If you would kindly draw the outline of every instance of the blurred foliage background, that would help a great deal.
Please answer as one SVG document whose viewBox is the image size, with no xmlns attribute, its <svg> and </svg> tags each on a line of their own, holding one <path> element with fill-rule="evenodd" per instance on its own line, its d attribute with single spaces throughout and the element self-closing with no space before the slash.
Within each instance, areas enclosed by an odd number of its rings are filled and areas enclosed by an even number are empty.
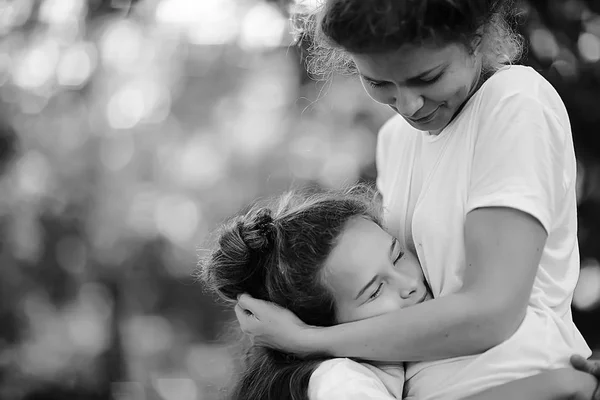
<svg viewBox="0 0 600 400">
<path fill-rule="evenodd" d="M 294 185 L 314 184 L 329 188 L 358 180 L 373 181 L 376 131 L 392 113 L 368 99 L 356 78 L 337 76 L 328 82 L 310 80 L 303 68 L 304 46 L 294 46 L 289 31 L 288 1 L 227 0 L 0 0 L 0 399 L 158 399 L 171 400 L 216 399 L 233 372 L 234 362 L 226 344 L 218 340 L 233 315 L 204 293 L 191 277 L 199 250 L 218 223 L 255 198 L 278 193 Z M 581 277 L 574 300 L 574 318 L 592 347 L 600 350 L 600 64 L 600 2 L 593 0 L 518 1 L 520 28 L 530 48 L 524 62 L 540 71 L 560 92 L 570 112 L 579 162 L 578 196 L 580 221 Z"/>
</svg>

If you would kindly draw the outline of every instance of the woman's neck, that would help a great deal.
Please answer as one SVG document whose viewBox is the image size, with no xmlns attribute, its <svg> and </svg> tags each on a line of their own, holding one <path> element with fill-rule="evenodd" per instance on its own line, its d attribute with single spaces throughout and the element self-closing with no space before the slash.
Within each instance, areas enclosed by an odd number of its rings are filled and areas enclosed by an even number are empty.
<svg viewBox="0 0 600 400">
<path fill-rule="evenodd" d="M 484 71 L 480 64 L 479 71 L 475 76 L 472 84 L 468 94 L 465 99 L 454 114 L 448 123 L 444 128 L 434 131 L 429 131 L 429 135 L 439 135 L 447 126 L 451 124 L 454 119 L 459 115 L 473 95 L 479 90 L 485 81 L 491 77 L 494 73 L 494 71 Z"/>
</svg>

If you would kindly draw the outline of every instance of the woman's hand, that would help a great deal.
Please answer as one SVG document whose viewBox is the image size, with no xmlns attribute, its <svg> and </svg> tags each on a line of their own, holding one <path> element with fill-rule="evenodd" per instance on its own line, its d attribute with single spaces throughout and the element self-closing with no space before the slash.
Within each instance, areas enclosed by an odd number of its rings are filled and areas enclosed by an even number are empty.
<svg viewBox="0 0 600 400">
<path fill-rule="evenodd" d="M 581 356 L 577 355 L 573 355 L 570 360 L 574 368 L 580 371 L 588 373 L 596 377 L 600 381 L 600 360 L 594 360 L 586 359 Z M 600 382 L 595 391 L 592 400 L 600 400 Z"/>
<path fill-rule="evenodd" d="M 237 305 L 235 307 L 235 312 L 243 332 L 249 335 L 253 340 L 253 344 L 273 348 L 301 356 L 309 355 L 311 351 L 306 343 L 307 335 L 311 328 L 303 322 L 294 314 L 290 311 L 271 302 L 256 299 L 249 295 L 244 294 L 239 296 Z"/>
</svg>

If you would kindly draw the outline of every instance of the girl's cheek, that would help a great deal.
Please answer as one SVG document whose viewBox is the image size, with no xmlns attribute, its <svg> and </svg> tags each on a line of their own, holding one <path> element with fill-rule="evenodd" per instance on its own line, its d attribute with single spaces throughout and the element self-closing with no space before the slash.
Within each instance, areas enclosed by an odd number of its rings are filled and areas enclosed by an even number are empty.
<svg viewBox="0 0 600 400">
<path fill-rule="evenodd" d="M 377 304 L 377 314 L 383 314 L 393 312 L 402 309 L 402 304 L 401 297 L 398 295 L 390 292 L 386 293 L 386 297 L 381 300 L 379 304 Z"/>
</svg>

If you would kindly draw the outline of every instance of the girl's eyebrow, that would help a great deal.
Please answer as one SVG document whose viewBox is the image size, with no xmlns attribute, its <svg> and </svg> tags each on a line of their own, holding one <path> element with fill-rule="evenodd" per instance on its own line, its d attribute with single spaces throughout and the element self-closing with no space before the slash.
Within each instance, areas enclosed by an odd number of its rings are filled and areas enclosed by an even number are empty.
<svg viewBox="0 0 600 400">
<path fill-rule="evenodd" d="M 379 275 L 375 275 L 359 292 L 358 294 L 355 298 L 355 300 L 358 300 L 365 292 L 368 288 L 374 284 L 377 279 L 378 279 Z"/>
</svg>

